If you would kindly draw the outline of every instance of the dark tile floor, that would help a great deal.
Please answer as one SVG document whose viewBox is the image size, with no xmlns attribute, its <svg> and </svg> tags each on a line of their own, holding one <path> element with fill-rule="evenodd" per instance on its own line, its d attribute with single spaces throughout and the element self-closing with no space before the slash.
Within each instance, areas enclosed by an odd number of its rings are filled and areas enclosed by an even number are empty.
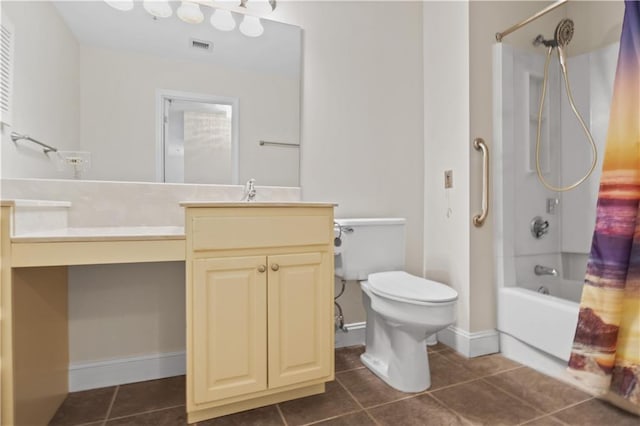
<svg viewBox="0 0 640 426">
<path fill-rule="evenodd" d="M 360 346 L 335 350 L 336 380 L 327 384 L 325 393 L 202 422 L 198 426 L 241 426 L 245 425 L 276 426 L 313 425 L 352 426 L 379 425 L 403 426 L 418 425 L 496 425 L 559 426 L 563 425 L 596 426 L 639 426 L 640 419 L 558 381 L 497 355 L 466 359 L 441 344 L 428 350 L 433 384 L 428 391 L 417 394 L 400 393 L 387 385 L 361 365 L 359 357 L 364 348 Z M 74 393 L 70 394 L 50 424 L 61 426 L 132 426 L 136 425 L 163 426 L 186 425 L 183 376 Z"/>
</svg>

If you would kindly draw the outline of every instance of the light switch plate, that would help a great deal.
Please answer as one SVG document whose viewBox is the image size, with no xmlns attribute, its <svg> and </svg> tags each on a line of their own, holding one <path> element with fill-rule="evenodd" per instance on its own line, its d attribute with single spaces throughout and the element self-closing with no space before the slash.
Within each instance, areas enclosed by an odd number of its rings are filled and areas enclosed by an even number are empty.
<svg viewBox="0 0 640 426">
<path fill-rule="evenodd" d="M 453 186 L 453 171 L 451 170 L 446 170 L 444 173 L 444 185 L 445 189 L 452 188 Z"/>
</svg>

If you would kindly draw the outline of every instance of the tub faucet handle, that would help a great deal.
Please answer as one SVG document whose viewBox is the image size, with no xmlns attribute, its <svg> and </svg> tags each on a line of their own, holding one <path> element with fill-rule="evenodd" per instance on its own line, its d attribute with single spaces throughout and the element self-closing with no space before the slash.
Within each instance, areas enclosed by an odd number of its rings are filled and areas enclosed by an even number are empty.
<svg viewBox="0 0 640 426">
<path fill-rule="evenodd" d="M 537 216 L 531 221 L 530 228 L 531 234 L 537 239 L 539 239 L 547 233 L 548 233 L 550 224 L 547 220 L 543 220 L 541 217 Z"/>
</svg>

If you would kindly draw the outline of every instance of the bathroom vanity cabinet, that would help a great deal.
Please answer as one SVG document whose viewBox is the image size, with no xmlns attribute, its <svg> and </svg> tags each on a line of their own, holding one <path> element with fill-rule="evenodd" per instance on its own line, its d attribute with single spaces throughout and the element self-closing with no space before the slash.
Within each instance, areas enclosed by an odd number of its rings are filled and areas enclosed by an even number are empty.
<svg viewBox="0 0 640 426">
<path fill-rule="evenodd" d="M 182 203 L 186 207 L 187 341 L 187 410 L 189 423 L 295 398 L 324 392 L 324 383 L 334 379 L 333 340 L 333 205 L 302 203 Z"/>
<path fill-rule="evenodd" d="M 185 207 L 186 227 L 152 226 L 73 228 L 64 221 L 51 220 L 51 208 L 65 208 L 68 203 L 0 201 L 0 425 L 35 426 L 48 424 L 66 397 L 69 389 L 68 266 L 132 263 L 186 261 L 187 339 L 187 409 L 189 423 L 278 402 L 324 392 L 324 383 L 334 379 L 333 341 L 333 204 L 306 203 L 181 203 Z M 19 232 L 25 224 L 30 224 L 29 232 Z"/>
</svg>

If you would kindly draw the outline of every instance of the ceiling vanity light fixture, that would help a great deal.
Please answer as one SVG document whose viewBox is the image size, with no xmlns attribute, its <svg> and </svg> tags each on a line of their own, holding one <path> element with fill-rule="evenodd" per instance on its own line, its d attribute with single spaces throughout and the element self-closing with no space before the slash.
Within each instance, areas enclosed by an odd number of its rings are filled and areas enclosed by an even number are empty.
<svg viewBox="0 0 640 426">
<path fill-rule="evenodd" d="M 104 0 L 107 4 L 115 9 L 122 11 L 128 11 L 133 9 L 134 5 L 134 4 L 133 0 Z"/>
<path fill-rule="evenodd" d="M 165 18 L 170 17 L 173 13 L 173 11 L 169 4 L 167 0 L 143 0 L 143 6 L 146 11 L 153 16 L 157 18 Z"/>
<path fill-rule="evenodd" d="M 204 15 L 201 9 L 199 4 L 189 1 L 182 1 L 180 6 L 177 8 L 176 13 L 179 18 L 184 22 L 191 24 L 198 24 L 204 21 Z"/>
<path fill-rule="evenodd" d="M 183 0 L 175 10 L 177 18 L 189 24 L 199 24 L 204 21 L 205 15 L 201 7 L 213 9 L 209 19 L 210 24 L 219 31 L 231 31 L 235 29 L 237 24 L 232 12 L 240 13 L 244 16 L 239 26 L 240 32 L 249 37 L 258 37 L 264 33 L 264 28 L 260 20 L 275 10 L 276 6 L 276 0 Z M 143 0 L 143 9 L 155 18 L 167 18 L 173 15 L 173 8 L 168 0 Z M 134 8 L 134 0 L 103 0 L 110 6 L 120 11 L 128 11 Z"/>
<path fill-rule="evenodd" d="M 210 22 L 213 27 L 221 31 L 232 31 L 236 26 L 236 22 L 233 17 L 229 10 L 221 9 L 215 9 L 210 18 Z"/>
</svg>

